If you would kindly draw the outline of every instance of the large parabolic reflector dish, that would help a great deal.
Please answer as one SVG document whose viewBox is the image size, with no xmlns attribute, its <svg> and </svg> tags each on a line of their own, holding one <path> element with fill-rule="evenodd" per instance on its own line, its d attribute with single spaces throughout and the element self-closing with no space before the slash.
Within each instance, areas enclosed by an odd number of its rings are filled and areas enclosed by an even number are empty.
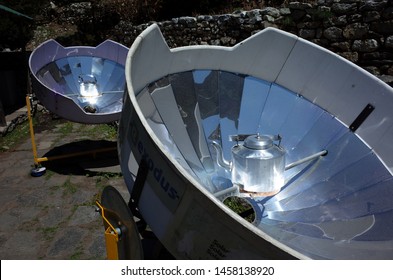
<svg viewBox="0 0 393 280">
<path fill-rule="evenodd" d="M 119 120 L 122 107 L 122 101 L 125 85 L 124 68 L 128 48 L 114 41 L 108 40 L 95 47 L 80 46 L 64 47 L 53 40 L 48 40 L 36 48 L 30 55 L 29 64 L 32 77 L 32 86 L 37 97 L 47 109 L 68 120 L 83 123 L 107 123 Z"/>
<path fill-rule="evenodd" d="M 157 25 L 151 25 L 137 38 L 129 51 L 126 66 L 127 93 L 120 123 L 119 140 L 121 166 L 127 186 L 143 217 L 170 252 L 177 258 L 211 259 L 242 258 L 383 259 L 393 259 L 393 117 L 393 89 L 359 67 L 331 52 L 294 35 L 272 28 L 267 28 L 233 47 L 194 46 L 169 49 Z M 243 145 L 242 135 L 272 135 L 276 146 L 285 151 L 285 168 L 280 175 L 280 187 L 277 192 L 252 195 L 237 187 L 233 154 L 234 146 Z M 249 223 L 222 203 L 227 196 L 239 196 L 252 206 L 256 217 Z M 255 143 L 264 148 L 270 140 L 262 142 L 244 142 L 248 148 L 256 149 Z M 134 175 L 144 173 L 146 180 L 145 184 L 134 183 Z"/>
</svg>

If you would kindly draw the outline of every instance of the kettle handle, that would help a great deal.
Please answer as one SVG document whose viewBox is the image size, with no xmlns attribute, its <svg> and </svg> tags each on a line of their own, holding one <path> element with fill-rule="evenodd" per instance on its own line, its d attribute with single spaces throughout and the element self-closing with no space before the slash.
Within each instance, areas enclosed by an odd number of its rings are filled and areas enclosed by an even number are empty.
<svg viewBox="0 0 393 280">
<path fill-rule="evenodd" d="M 245 134 L 229 135 L 229 141 L 236 142 L 244 141 L 247 137 L 254 135 L 259 135 L 259 133 L 255 134 Z M 279 141 L 278 146 L 280 146 L 282 138 L 280 134 L 276 134 L 278 135 L 265 135 L 269 137 L 274 141 Z"/>
</svg>

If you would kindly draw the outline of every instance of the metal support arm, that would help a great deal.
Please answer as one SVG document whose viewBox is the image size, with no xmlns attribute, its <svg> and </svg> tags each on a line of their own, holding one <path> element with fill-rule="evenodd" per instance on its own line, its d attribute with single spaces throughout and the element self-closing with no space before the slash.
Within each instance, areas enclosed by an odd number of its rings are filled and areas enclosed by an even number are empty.
<svg viewBox="0 0 393 280">
<path fill-rule="evenodd" d="M 294 162 L 285 166 L 285 170 L 288 170 L 303 163 L 313 160 L 321 156 L 324 156 L 328 154 L 327 150 L 323 150 L 319 152 L 304 158 Z"/>
</svg>

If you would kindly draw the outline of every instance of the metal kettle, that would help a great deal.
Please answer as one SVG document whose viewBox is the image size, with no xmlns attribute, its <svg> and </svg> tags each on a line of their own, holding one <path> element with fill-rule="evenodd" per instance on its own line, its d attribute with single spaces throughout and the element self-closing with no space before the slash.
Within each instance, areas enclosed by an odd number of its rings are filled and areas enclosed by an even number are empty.
<svg viewBox="0 0 393 280">
<path fill-rule="evenodd" d="M 229 163 L 224 160 L 221 146 L 216 142 L 212 143 L 218 153 L 218 164 L 226 169 L 230 170 L 232 183 L 239 186 L 239 190 L 244 192 L 259 193 L 262 195 L 271 195 L 278 192 L 284 183 L 284 178 L 283 174 L 285 170 L 285 149 L 278 144 L 273 143 L 276 141 L 280 142 L 281 136 L 261 135 L 257 134 L 255 135 L 241 135 L 231 136 L 231 140 L 238 143 L 231 148 L 232 161 Z"/>
<path fill-rule="evenodd" d="M 260 135 L 250 135 L 244 140 L 243 144 L 237 144 L 232 147 L 232 163 L 231 176 L 233 184 L 238 184 L 243 191 L 248 192 L 273 194 L 279 191 L 284 184 L 285 158 L 285 150 L 281 146 L 274 143 L 274 140 L 279 140 L 280 136 Z"/>
<path fill-rule="evenodd" d="M 214 141 L 211 143 L 217 152 L 217 164 L 230 172 L 231 180 L 233 184 L 239 188 L 239 192 L 259 196 L 270 196 L 279 192 L 285 183 L 284 171 L 309 161 L 311 161 L 327 154 L 327 150 L 323 150 L 294 162 L 290 164 L 286 165 L 285 160 L 286 151 L 280 144 L 281 140 L 280 136 L 254 134 L 252 135 L 231 135 L 229 140 L 238 142 L 231 148 L 231 155 L 232 159 L 230 163 L 224 159 L 222 148 L 218 142 Z"/>
</svg>

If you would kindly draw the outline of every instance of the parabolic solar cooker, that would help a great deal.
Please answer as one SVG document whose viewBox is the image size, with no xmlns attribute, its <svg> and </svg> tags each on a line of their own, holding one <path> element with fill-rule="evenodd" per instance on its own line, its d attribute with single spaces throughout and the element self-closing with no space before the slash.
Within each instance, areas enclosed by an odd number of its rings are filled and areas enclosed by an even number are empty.
<svg viewBox="0 0 393 280">
<path fill-rule="evenodd" d="M 152 24 L 136 39 L 129 51 L 125 69 L 127 86 L 119 133 L 120 160 L 123 174 L 132 199 L 147 223 L 175 258 L 210 259 L 299 258 L 328 259 L 393 259 L 393 253 L 393 89 L 369 73 L 338 55 L 294 35 L 272 28 L 265 29 L 233 47 L 193 46 L 169 49 L 157 25 Z M 247 220 L 224 200 L 235 197 L 251 207 L 252 219 Z"/>
<path fill-rule="evenodd" d="M 122 101 L 125 85 L 124 68 L 128 48 L 114 41 L 107 40 L 96 47 L 80 46 L 64 47 L 52 39 L 39 45 L 30 55 L 29 64 L 32 77 L 32 84 L 34 92 L 43 105 L 52 112 L 71 121 L 83 123 L 107 123 L 119 120 L 122 107 Z"/>
</svg>

